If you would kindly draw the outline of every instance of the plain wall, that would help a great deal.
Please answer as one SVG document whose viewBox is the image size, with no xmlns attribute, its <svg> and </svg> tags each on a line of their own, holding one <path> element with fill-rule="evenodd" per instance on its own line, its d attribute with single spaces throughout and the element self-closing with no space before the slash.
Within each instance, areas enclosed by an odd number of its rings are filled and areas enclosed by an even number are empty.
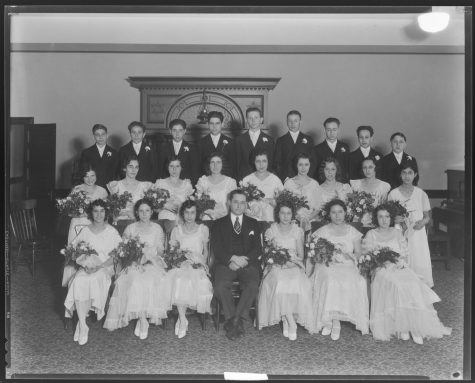
<svg viewBox="0 0 475 383">
<path fill-rule="evenodd" d="M 323 140 L 322 122 L 330 115 L 341 119 L 341 139 L 348 142 L 352 151 L 357 147 L 355 128 L 360 125 L 372 125 L 375 130 L 375 146 L 385 154 L 390 151 L 389 138 L 392 133 L 402 130 L 408 137 L 407 152 L 417 158 L 421 175 L 420 186 L 426 189 L 446 189 L 445 169 L 455 167 L 460 168 L 464 163 L 464 55 L 458 54 L 139 54 L 32 52 L 12 52 L 11 57 L 11 117 L 33 116 L 36 123 L 57 123 L 56 154 L 56 188 L 67 188 L 71 186 L 71 159 L 82 149 L 93 144 L 91 128 L 96 123 L 102 123 L 109 128 L 110 143 L 117 148 L 128 141 L 127 123 L 140 117 L 140 98 L 138 90 L 130 86 L 125 79 L 130 76 L 219 76 L 281 77 L 281 81 L 269 95 L 269 107 L 265 122 L 275 137 L 286 132 L 285 118 L 288 110 L 297 109 L 302 113 L 302 130 L 309 133 L 317 143 Z"/>
</svg>

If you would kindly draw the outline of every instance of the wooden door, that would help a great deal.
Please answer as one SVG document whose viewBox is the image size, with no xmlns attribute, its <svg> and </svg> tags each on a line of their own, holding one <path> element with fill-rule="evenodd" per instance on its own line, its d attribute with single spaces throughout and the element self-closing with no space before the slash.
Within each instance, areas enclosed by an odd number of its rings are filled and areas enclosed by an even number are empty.
<svg viewBox="0 0 475 383">
<path fill-rule="evenodd" d="M 38 230 L 45 235 L 53 235 L 55 224 L 55 209 L 54 198 L 56 157 L 55 159 L 56 145 L 56 124 L 32 124 L 26 126 L 25 137 L 25 157 L 26 195 L 26 199 L 37 199 L 37 216 Z"/>
</svg>

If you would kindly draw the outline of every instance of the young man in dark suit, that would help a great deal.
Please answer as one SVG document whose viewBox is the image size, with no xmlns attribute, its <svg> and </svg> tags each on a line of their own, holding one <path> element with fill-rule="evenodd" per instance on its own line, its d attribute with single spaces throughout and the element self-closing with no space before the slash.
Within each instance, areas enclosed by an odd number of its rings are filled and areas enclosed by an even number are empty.
<svg viewBox="0 0 475 383">
<path fill-rule="evenodd" d="M 116 179 L 116 172 L 119 165 L 119 157 L 117 151 L 108 145 L 107 144 L 107 127 L 101 124 L 95 124 L 92 128 L 95 144 L 90 147 L 83 150 L 80 157 L 80 163 L 89 163 L 96 170 L 96 185 L 106 188 L 106 184 L 111 181 Z"/>
<path fill-rule="evenodd" d="M 247 132 L 235 138 L 234 143 L 234 154 L 235 174 L 237 183 L 245 177 L 255 171 L 254 166 L 251 162 L 253 156 L 253 152 L 257 150 L 264 150 L 268 155 L 269 171 L 272 171 L 273 158 L 274 152 L 274 142 L 273 138 L 262 131 L 261 129 L 263 121 L 262 112 L 257 108 L 252 107 L 246 110 L 246 118 L 249 129 Z"/>
<path fill-rule="evenodd" d="M 228 338 L 233 340 L 244 334 L 244 321 L 250 325 L 249 310 L 257 295 L 260 278 L 259 272 L 260 268 L 258 258 L 261 254 L 261 246 L 259 224 L 255 219 L 248 217 L 243 214 L 247 206 L 246 196 L 241 190 L 237 189 L 229 193 L 230 214 L 217 220 L 211 230 L 211 245 L 215 258 L 214 281 L 214 292 L 222 304 L 226 322 L 224 326 Z M 232 282 L 239 279 L 241 291 L 240 299 L 236 307 L 231 290 Z"/>
<path fill-rule="evenodd" d="M 384 156 L 381 160 L 381 179 L 391 185 L 391 190 L 401 185 L 400 174 L 398 174 L 399 167 L 402 162 L 409 160 L 414 162 L 417 167 L 417 162 L 415 157 L 411 156 L 404 152 L 406 145 L 406 137 L 402 132 L 397 132 L 392 134 L 390 139 L 392 150 L 392 152 Z M 413 181 L 417 184 L 419 177 L 419 172 Z"/>
<path fill-rule="evenodd" d="M 304 153 L 310 156 L 314 145 L 311 137 L 305 134 L 300 131 L 301 121 L 301 112 L 292 109 L 287 115 L 287 126 L 289 130 L 287 133 L 277 139 L 275 147 L 274 160 L 274 170 L 283 183 L 287 178 L 296 176 L 294 160 L 297 155 L 301 153 Z M 309 174 L 314 174 L 315 168 L 315 163 L 311 161 Z"/>
<path fill-rule="evenodd" d="M 221 133 L 224 117 L 222 113 L 218 111 L 211 111 L 208 115 L 208 126 L 210 130 L 210 134 L 207 135 L 199 140 L 197 145 L 200 159 L 200 175 L 206 174 L 208 165 L 209 156 L 213 153 L 217 152 L 223 154 L 225 160 L 223 164 L 222 174 L 234 178 L 234 175 L 232 159 L 232 150 L 233 140 L 229 137 Z"/>
<path fill-rule="evenodd" d="M 163 144 L 160 149 L 159 158 L 159 167 L 163 178 L 168 176 L 167 162 L 168 163 L 172 157 L 177 157 L 181 160 L 182 170 L 180 177 L 183 179 L 190 179 L 193 186 L 196 184 L 199 173 L 199 158 L 196 146 L 193 144 L 182 139 L 186 132 L 186 122 L 180 119 L 174 119 L 169 124 L 169 129 L 172 136 L 172 140 Z"/>
<path fill-rule="evenodd" d="M 157 151 L 155 145 L 150 141 L 145 138 L 146 132 L 146 128 L 141 122 L 133 121 L 127 126 L 131 137 L 131 141 L 119 149 L 119 160 L 118 173 L 120 178 L 124 178 L 123 169 L 119 168 L 129 156 L 134 154 L 137 155 L 139 162 L 139 170 L 136 177 L 137 181 L 144 181 L 155 182 L 159 176 L 157 164 Z"/>
<path fill-rule="evenodd" d="M 315 146 L 313 150 L 313 155 L 315 159 L 315 169 L 313 178 L 317 180 L 319 183 L 323 183 L 325 180 L 321 178 L 322 176 L 319 171 L 319 167 L 322 161 L 330 157 L 336 158 L 340 165 L 341 171 L 341 182 L 346 183 L 349 181 L 348 172 L 349 146 L 345 143 L 341 142 L 338 137 L 340 126 L 340 122 L 337 118 L 331 117 L 325 120 L 323 124 L 326 138 L 323 142 Z"/>
<path fill-rule="evenodd" d="M 382 157 L 381 153 L 378 152 L 371 147 L 371 144 L 373 141 L 374 132 L 372 126 L 359 126 L 356 131 L 359 143 L 360 146 L 354 151 L 349 154 L 349 179 L 360 179 L 365 178 L 361 168 L 361 164 L 364 159 L 370 157 L 374 158 L 376 161 L 376 177 L 379 179 L 381 176 L 380 161 Z"/>
</svg>

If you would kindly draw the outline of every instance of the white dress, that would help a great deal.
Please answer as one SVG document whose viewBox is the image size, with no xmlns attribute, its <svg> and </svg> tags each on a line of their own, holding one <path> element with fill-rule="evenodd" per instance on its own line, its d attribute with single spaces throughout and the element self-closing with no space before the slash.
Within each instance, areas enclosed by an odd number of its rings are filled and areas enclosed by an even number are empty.
<svg viewBox="0 0 475 383">
<path fill-rule="evenodd" d="M 402 195 L 398 188 L 394 189 L 389 193 L 388 201 L 398 201 L 406 208 L 409 213 L 408 224 L 408 228 L 405 234 L 408 239 L 408 264 L 416 273 L 421 276 L 423 280 L 429 287 L 433 287 L 432 267 L 429 247 L 427 235 L 425 228 L 418 230 L 413 229 L 414 223 L 423 218 L 423 211 L 431 211 L 429 199 L 426 193 L 418 187 L 414 187 L 411 197 L 408 199 Z"/>
<path fill-rule="evenodd" d="M 133 265 L 121 271 L 118 275 L 110 301 L 108 310 L 104 324 L 104 328 L 111 330 L 127 326 L 130 320 L 139 318 L 143 316 L 149 319 L 150 323 L 160 324 L 162 319 L 167 317 L 167 311 L 171 310 L 170 293 L 166 279 L 166 265 L 159 253 L 163 253 L 164 245 L 164 232 L 160 225 L 152 222 L 149 230 L 145 232 L 139 228 L 138 223 L 133 223 L 127 226 L 123 234 L 123 238 L 128 238 L 138 236 L 142 242 L 145 242 L 144 253 L 141 266 Z"/>
<path fill-rule="evenodd" d="M 104 310 L 111 282 L 111 276 L 113 273 L 113 267 L 112 265 L 105 268 L 101 268 L 96 272 L 89 274 L 82 268 L 77 271 L 69 281 L 68 290 L 64 305 L 66 309 L 65 317 L 72 317 L 75 307 L 75 302 L 85 302 L 90 301 L 91 309 L 96 312 L 98 321 L 104 316 Z M 87 242 L 98 254 L 103 263 L 110 258 L 109 254 L 119 243 L 121 239 L 116 229 L 107 224 L 104 230 L 97 234 L 94 233 L 86 226 L 73 241 L 73 244 L 83 241 Z"/>
<path fill-rule="evenodd" d="M 295 213 L 298 215 L 309 218 L 313 211 L 317 211 L 320 207 L 322 203 L 322 190 L 319 185 L 318 182 L 312 179 L 305 185 L 301 186 L 296 183 L 293 178 L 288 178 L 284 184 L 284 188 L 296 194 L 297 195 L 305 197 L 310 208 L 310 209 L 305 208 L 301 208 Z M 314 216 L 311 220 L 312 221 L 316 220 Z"/>
<path fill-rule="evenodd" d="M 358 192 L 363 191 L 371 194 L 374 198 L 373 207 L 376 207 L 386 202 L 387 200 L 388 194 L 391 188 L 390 184 L 381 180 L 377 179 L 376 186 L 375 188 L 371 190 L 367 188 L 365 188 L 361 178 L 357 180 L 350 180 L 350 186 L 354 192 Z M 371 213 L 365 213 L 361 220 L 363 222 L 371 222 L 372 220 Z"/>
<path fill-rule="evenodd" d="M 390 235 L 384 236 L 375 230 L 370 230 L 366 235 L 364 242 L 365 250 L 372 250 L 379 247 L 388 247 L 401 255 L 401 261 L 396 264 L 390 263 L 383 268 L 378 269 L 371 284 L 371 297 L 370 328 L 374 338 L 380 340 L 390 340 L 391 336 L 397 336 L 401 332 L 412 332 L 425 338 L 440 338 L 451 333 L 451 329 L 443 326 L 432 304 L 440 301 L 438 295 L 421 280 L 407 265 L 403 268 L 399 268 L 406 264 L 407 248 L 407 242 L 400 230 L 392 228 Z"/>
<path fill-rule="evenodd" d="M 210 306 L 213 295 L 213 290 L 211 282 L 207 274 L 207 264 L 203 252 L 205 246 L 208 246 L 209 236 L 209 230 L 206 225 L 200 224 L 195 232 L 190 234 L 184 233 L 183 228 L 180 224 L 172 229 L 170 243 L 178 242 L 181 249 L 191 250 L 194 263 L 200 263 L 205 266 L 195 269 L 189 264 L 185 263 L 179 268 L 174 268 L 168 271 L 167 276 L 171 290 L 171 305 L 183 305 L 200 313 L 211 312 Z"/>
<path fill-rule="evenodd" d="M 198 193 L 202 193 L 210 195 L 210 198 L 216 201 L 215 209 L 214 207 L 213 211 L 214 215 L 214 220 L 218 219 L 228 214 L 227 201 L 227 197 L 229 193 L 237 188 L 236 181 L 232 178 L 225 176 L 223 180 L 216 184 L 211 183 L 208 176 L 204 175 L 198 179 L 196 187 Z M 203 220 L 208 220 L 211 218 L 207 215 L 205 215 Z"/>
<path fill-rule="evenodd" d="M 321 210 L 327 202 L 336 198 L 337 198 L 345 202 L 346 202 L 347 198 L 347 194 L 351 193 L 352 189 L 350 185 L 349 184 L 345 184 L 338 182 L 336 182 L 336 186 L 335 190 L 330 192 L 321 185 L 320 186 L 322 195 L 321 196 L 321 204 L 319 210 Z"/>
<path fill-rule="evenodd" d="M 127 191 L 132 194 L 132 201 L 127 203 L 126 207 L 123 212 L 119 215 L 118 220 L 128 220 L 133 219 L 134 211 L 134 206 L 136 202 L 144 196 L 144 192 L 149 189 L 152 185 L 152 183 L 148 181 L 138 181 L 138 182 L 134 190 L 129 190 L 123 180 L 119 180 L 115 186 L 108 188 L 112 194 L 122 194 Z M 127 211 L 132 216 L 127 215 L 125 211 Z"/>
<path fill-rule="evenodd" d="M 280 179 L 275 174 L 271 173 L 263 180 L 261 180 L 253 173 L 243 178 L 242 182 L 245 183 L 254 185 L 265 194 L 265 198 L 275 198 L 277 192 L 283 190 L 283 185 Z M 245 214 L 259 221 L 272 222 L 274 221 L 274 207 L 265 201 L 254 201 L 249 202 L 249 211 Z"/>
<path fill-rule="evenodd" d="M 279 323 L 284 315 L 287 316 L 293 315 L 297 323 L 308 329 L 311 322 L 312 287 L 310 281 L 306 276 L 302 259 L 297 258 L 297 242 L 304 243 L 304 235 L 303 230 L 293 223 L 290 232 L 284 234 L 280 231 L 277 223 L 273 223 L 266 232 L 265 236 L 268 241 L 274 241 L 276 245 L 288 249 L 293 259 L 300 267 L 293 263 L 289 262 L 283 266 L 267 266 L 259 289 L 258 298 L 258 307 L 259 329 Z"/>
<path fill-rule="evenodd" d="M 332 328 L 332 320 L 348 321 L 354 324 L 357 330 L 361 331 L 363 335 L 369 333 L 369 305 L 366 279 L 359 273 L 353 253 L 353 240 L 361 240 L 362 234 L 351 226 L 347 225 L 347 232 L 342 236 L 331 235 L 327 224 L 314 232 L 311 236 L 316 238 L 321 237 L 326 239 L 341 248 L 342 252 L 350 256 L 351 260 L 338 256 L 338 263 L 332 263 L 328 266 L 316 263 L 314 273 L 310 276 L 313 285 L 312 304 L 312 320 L 310 332 L 317 333 L 324 327 Z"/>
<path fill-rule="evenodd" d="M 178 210 L 181 205 L 189 196 L 193 194 L 194 190 L 191 183 L 189 179 L 184 179 L 180 187 L 175 187 L 170 183 L 168 178 L 164 179 L 158 179 L 155 184 L 155 187 L 168 190 L 170 194 L 170 201 L 175 203 L 177 207 L 176 213 L 165 209 L 160 210 L 158 215 L 158 219 L 165 219 L 173 221 L 178 221 Z"/>
<path fill-rule="evenodd" d="M 76 232 L 76 226 L 80 229 L 92 223 L 86 215 L 82 217 L 72 217 L 70 223 L 68 234 L 68 238 L 67 243 L 69 245 L 77 235 Z M 96 187 L 93 193 L 87 193 L 87 199 L 89 203 L 97 199 L 105 199 L 108 195 L 106 190 L 100 186 L 96 186 Z M 66 265 L 63 270 L 62 285 L 64 287 L 66 287 L 71 277 L 75 272 L 75 268 L 69 265 Z M 84 190 L 85 192 L 84 185 L 78 185 L 72 189 L 71 193 Z"/>
</svg>

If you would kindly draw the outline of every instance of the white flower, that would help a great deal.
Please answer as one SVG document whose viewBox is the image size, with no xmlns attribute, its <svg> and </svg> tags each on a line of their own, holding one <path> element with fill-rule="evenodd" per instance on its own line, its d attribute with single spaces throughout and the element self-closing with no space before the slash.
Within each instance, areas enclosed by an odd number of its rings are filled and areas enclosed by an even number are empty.
<svg viewBox="0 0 475 383">
<path fill-rule="evenodd" d="M 364 199 L 361 199 L 359 203 L 360 205 L 364 205 L 365 202 Z"/>
<path fill-rule="evenodd" d="M 84 213 L 84 212 L 83 208 L 79 208 L 78 211 L 80 214 Z"/>
<path fill-rule="evenodd" d="M 377 154 L 375 157 L 376 160 L 379 160 L 380 158 L 379 154 L 378 156 Z"/>
<path fill-rule="evenodd" d="M 412 161 L 412 157 L 410 156 L 407 157 L 407 158 Z"/>
<path fill-rule="evenodd" d="M 70 199 L 72 198 L 68 196 L 66 199 L 68 201 L 72 200 Z"/>
<path fill-rule="evenodd" d="M 315 249 L 315 243 L 311 242 L 309 246 L 311 250 L 312 248 L 312 250 Z"/>
<path fill-rule="evenodd" d="M 346 152 L 345 148 L 343 146 L 341 149 L 341 152 Z"/>
<path fill-rule="evenodd" d="M 377 250 L 373 253 L 376 255 L 377 255 L 381 252 L 378 250 Z"/>
<path fill-rule="evenodd" d="M 263 142 L 268 142 L 268 139 L 265 137 L 263 137 Z"/>
<path fill-rule="evenodd" d="M 110 158 L 112 154 L 109 150 L 107 153 L 108 158 L 109 156 Z"/>
<path fill-rule="evenodd" d="M 308 254 L 309 257 L 313 257 L 315 255 L 315 251 L 313 250 L 311 250 Z"/>
<path fill-rule="evenodd" d="M 357 212 L 361 212 L 363 210 L 361 208 L 357 207 L 356 210 Z"/>
<path fill-rule="evenodd" d="M 150 151 L 151 150 L 149 146 L 145 146 L 145 150 L 148 151 Z"/>
<path fill-rule="evenodd" d="M 269 264 L 273 264 L 274 262 L 272 258 L 271 258 L 269 259 L 268 259 L 267 263 Z"/>
<path fill-rule="evenodd" d="M 306 138 L 303 138 L 302 141 L 302 143 L 307 144 L 308 142 Z"/>
<path fill-rule="evenodd" d="M 189 147 L 188 146 L 184 146 L 184 149 L 187 153 L 189 151 Z"/>
<path fill-rule="evenodd" d="M 227 140 L 223 140 L 223 144 L 225 145 L 229 143 L 228 142 Z"/>
<path fill-rule="evenodd" d="M 254 235 L 255 234 L 254 231 L 250 231 L 249 234 L 250 235 Z"/>
<path fill-rule="evenodd" d="M 153 197 L 156 198 L 157 198 L 158 194 L 157 196 L 157 193 L 153 193 Z"/>
<path fill-rule="evenodd" d="M 65 249 L 61 249 L 60 253 L 64 255 L 65 255 L 66 250 Z"/>
<path fill-rule="evenodd" d="M 366 260 L 370 261 L 371 259 L 370 255 L 366 255 L 365 257 L 365 261 Z"/>
</svg>

